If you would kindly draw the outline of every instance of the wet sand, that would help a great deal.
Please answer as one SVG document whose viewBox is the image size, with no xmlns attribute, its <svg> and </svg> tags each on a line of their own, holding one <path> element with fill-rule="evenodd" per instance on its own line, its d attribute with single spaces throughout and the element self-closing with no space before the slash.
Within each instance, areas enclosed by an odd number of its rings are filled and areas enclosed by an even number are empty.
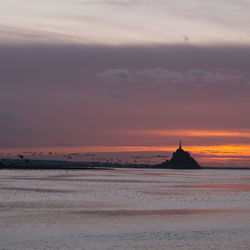
<svg viewBox="0 0 250 250">
<path fill-rule="evenodd" d="M 181 171 L 173 170 L 114 169 L 116 170 L 52 171 L 4 170 L 0 171 L 0 249 L 250 249 L 250 170 L 186 170 Z"/>
</svg>

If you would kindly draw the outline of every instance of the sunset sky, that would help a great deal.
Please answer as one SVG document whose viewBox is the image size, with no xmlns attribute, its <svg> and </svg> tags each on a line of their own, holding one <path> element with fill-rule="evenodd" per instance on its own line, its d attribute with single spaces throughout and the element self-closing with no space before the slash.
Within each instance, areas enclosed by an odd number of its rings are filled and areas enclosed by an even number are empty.
<svg viewBox="0 0 250 250">
<path fill-rule="evenodd" d="M 196 156 L 198 161 L 207 166 L 250 166 L 250 0 L 244 0 L 111 0 L 0 0 L 0 152 L 13 154 L 28 150 L 46 152 L 50 150 L 63 153 L 80 152 L 162 151 L 171 152 L 176 148 L 181 137 L 185 148 Z"/>
</svg>

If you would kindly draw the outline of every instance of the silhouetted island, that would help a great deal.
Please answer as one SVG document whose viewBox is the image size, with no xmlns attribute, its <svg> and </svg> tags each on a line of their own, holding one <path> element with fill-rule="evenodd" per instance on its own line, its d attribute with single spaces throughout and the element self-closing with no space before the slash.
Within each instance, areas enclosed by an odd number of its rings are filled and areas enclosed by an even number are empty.
<svg viewBox="0 0 250 250">
<path fill-rule="evenodd" d="M 183 150 L 182 148 L 181 141 L 178 149 L 173 154 L 171 159 L 166 161 L 159 165 L 160 166 L 164 168 L 181 169 L 201 169 L 200 165 L 192 158 L 189 152 Z"/>
</svg>

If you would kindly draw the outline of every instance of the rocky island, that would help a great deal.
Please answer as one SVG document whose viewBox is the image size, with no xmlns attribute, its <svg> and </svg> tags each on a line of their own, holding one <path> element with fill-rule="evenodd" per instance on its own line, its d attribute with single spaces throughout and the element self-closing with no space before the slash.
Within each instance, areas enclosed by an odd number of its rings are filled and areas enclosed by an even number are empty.
<svg viewBox="0 0 250 250">
<path fill-rule="evenodd" d="M 181 142 L 180 140 L 179 148 L 172 154 L 172 158 L 170 160 L 166 160 L 166 161 L 159 165 L 160 166 L 164 168 L 179 169 L 201 169 L 200 165 L 192 158 L 189 152 L 183 150 L 182 147 Z"/>
</svg>

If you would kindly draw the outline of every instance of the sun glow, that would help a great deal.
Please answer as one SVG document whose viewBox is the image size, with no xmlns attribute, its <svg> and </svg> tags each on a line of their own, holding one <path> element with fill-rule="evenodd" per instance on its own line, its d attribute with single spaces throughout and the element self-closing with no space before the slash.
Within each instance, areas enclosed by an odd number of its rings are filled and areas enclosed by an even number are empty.
<svg viewBox="0 0 250 250">
<path fill-rule="evenodd" d="M 225 144 L 223 145 L 191 145 L 193 146 L 184 145 L 184 150 L 188 151 L 203 165 L 219 166 L 228 164 L 232 166 L 245 166 L 250 164 L 250 144 Z M 32 155 L 41 156 L 46 156 L 48 152 L 52 152 L 57 155 L 72 154 L 76 153 L 80 154 L 89 153 L 101 153 L 140 152 L 158 152 L 167 152 L 169 157 L 177 148 L 177 145 L 159 146 L 144 146 L 140 145 L 122 146 L 93 145 L 91 146 L 65 147 L 52 147 L 34 148 L 6 149 L 2 150 L 2 155 L 13 156 L 27 152 Z M 123 135 L 125 134 L 142 137 L 146 136 L 159 137 L 179 137 L 221 137 L 228 138 L 233 137 L 250 138 L 250 131 L 241 131 L 197 130 L 142 130 L 138 131 L 116 132 Z"/>
<path fill-rule="evenodd" d="M 34 151 L 41 152 L 70 153 L 75 152 L 91 153 L 94 152 L 128 152 L 159 151 L 165 151 L 172 152 L 176 150 L 177 146 L 88 146 L 84 147 L 57 147 L 37 148 L 36 150 L 27 148 L 17 149 L 6 149 L 2 150 L 2 153 L 18 153 L 26 151 L 30 152 Z M 206 157 L 210 156 L 211 157 L 250 157 L 250 145 L 230 145 L 208 146 L 184 146 L 184 149 L 190 152 L 190 153 Z"/>
<path fill-rule="evenodd" d="M 141 130 L 137 131 L 127 131 L 123 133 L 130 134 L 134 134 L 148 136 L 176 136 L 205 137 L 239 137 L 250 138 L 250 131 L 229 131 L 211 130 Z"/>
<path fill-rule="evenodd" d="M 42 158 L 50 155 L 49 152 L 53 152 L 53 155 L 62 156 L 74 154 L 83 154 L 96 153 L 100 154 L 105 153 L 114 153 L 114 157 L 118 153 L 135 153 L 137 152 L 141 154 L 143 151 L 145 156 L 151 152 L 163 153 L 161 152 L 167 153 L 166 158 L 169 158 L 173 152 L 177 149 L 177 146 L 88 146 L 84 147 L 55 147 L 37 148 L 8 149 L 10 150 L 5 149 L 1 151 L 2 158 L 15 157 L 19 154 L 23 154 L 29 156 L 35 155 L 36 158 Z M 183 146 L 184 150 L 190 152 L 193 157 L 203 166 L 230 166 L 241 167 L 250 166 L 250 145 L 231 145 L 209 146 L 204 145 L 202 146 Z"/>
</svg>

